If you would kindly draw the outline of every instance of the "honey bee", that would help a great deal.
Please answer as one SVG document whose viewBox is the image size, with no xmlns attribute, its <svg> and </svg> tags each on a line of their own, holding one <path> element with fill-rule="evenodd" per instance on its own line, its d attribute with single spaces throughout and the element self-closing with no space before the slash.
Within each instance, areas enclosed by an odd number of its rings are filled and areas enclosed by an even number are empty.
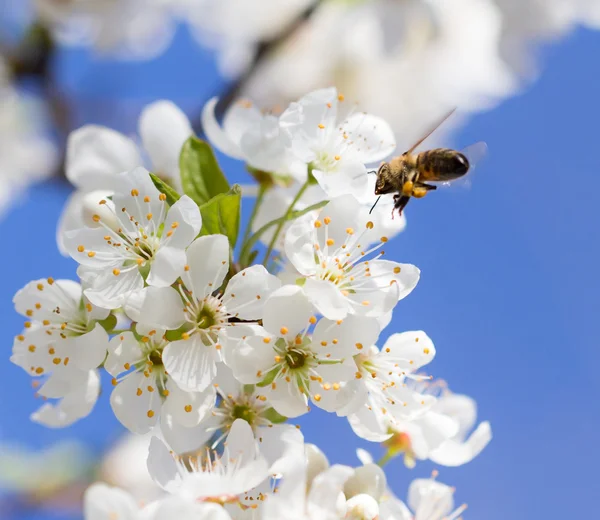
<svg viewBox="0 0 600 520">
<path fill-rule="evenodd" d="M 488 146 L 482 142 L 476 143 L 459 152 L 448 148 L 438 148 L 413 154 L 414 150 L 442 124 L 454 111 L 453 109 L 431 130 L 414 144 L 409 150 L 381 165 L 377 171 L 377 179 L 375 189 L 375 195 L 380 195 L 370 211 L 371 213 L 382 195 L 395 192 L 394 197 L 394 207 L 392 211 L 392 219 L 397 209 L 399 216 L 412 197 L 417 198 L 422 198 L 430 191 L 436 190 L 438 186 L 428 183 L 435 182 L 446 184 L 464 176 L 485 153 Z"/>
</svg>

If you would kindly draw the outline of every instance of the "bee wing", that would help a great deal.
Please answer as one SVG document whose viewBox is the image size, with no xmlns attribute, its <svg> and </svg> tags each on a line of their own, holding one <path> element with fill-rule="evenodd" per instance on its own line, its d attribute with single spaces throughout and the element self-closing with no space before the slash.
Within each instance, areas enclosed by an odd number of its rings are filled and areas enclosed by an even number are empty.
<svg viewBox="0 0 600 520">
<path fill-rule="evenodd" d="M 477 164 L 480 164 L 487 154 L 488 148 L 487 143 L 480 141 L 460 150 L 461 153 L 466 156 L 469 162 L 469 169 L 468 174 L 456 180 L 439 183 L 436 183 L 437 186 L 445 188 L 450 187 L 455 188 L 470 189 Z"/>
<path fill-rule="evenodd" d="M 436 130 L 456 111 L 456 107 L 450 111 L 438 122 L 422 137 L 408 149 L 404 154 L 409 155 L 414 152 L 415 149 L 421 144 Z"/>
</svg>

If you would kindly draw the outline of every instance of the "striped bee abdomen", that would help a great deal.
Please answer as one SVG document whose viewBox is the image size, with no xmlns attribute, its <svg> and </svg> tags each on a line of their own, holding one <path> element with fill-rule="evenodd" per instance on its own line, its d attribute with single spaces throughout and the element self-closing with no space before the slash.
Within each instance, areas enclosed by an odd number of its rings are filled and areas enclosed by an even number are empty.
<svg viewBox="0 0 600 520">
<path fill-rule="evenodd" d="M 469 162 L 465 155 L 452 149 L 441 148 L 430 150 L 419 153 L 417 157 L 417 168 L 419 172 L 419 180 L 424 181 L 450 181 L 461 177 L 467 173 L 469 169 Z"/>
</svg>

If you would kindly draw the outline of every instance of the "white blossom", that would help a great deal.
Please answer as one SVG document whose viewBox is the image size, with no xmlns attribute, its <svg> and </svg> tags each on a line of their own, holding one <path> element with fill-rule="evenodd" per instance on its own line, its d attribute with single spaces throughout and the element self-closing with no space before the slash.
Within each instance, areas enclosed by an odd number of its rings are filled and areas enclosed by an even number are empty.
<svg viewBox="0 0 600 520">
<path fill-rule="evenodd" d="M 339 406 L 338 392 L 344 383 L 355 377 L 357 368 L 352 357 L 362 347 L 362 343 L 370 344 L 376 341 L 379 331 L 377 320 L 371 318 L 352 316 L 336 321 L 325 319 L 318 321 L 312 314 L 313 308 L 300 287 L 288 285 L 274 292 L 265 304 L 263 323 L 264 331 L 248 337 L 234 349 L 231 362 L 235 377 L 241 382 L 247 384 L 258 384 L 266 398 L 278 412 L 287 417 L 295 417 L 308 412 L 308 400 L 328 411 L 335 411 Z M 309 335 L 311 325 L 316 325 Z"/>
<path fill-rule="evenodd" d="M 145 162 L 144 158 L 148 156 L 150 160 L 148 165 L 150 170 L 176 188 L 180 190 L 179 157 L 183 144 L 193 133 L 190 122 L 185 114 L 172 101 L 160 100 L 146 106 L 140 115 L 138 127 L 142 148 L 134 140 L 112 129 L 96 125 L 86 125 L 72 132 L 68 138 L 67 145 L 65 171 L 68 180 L 75 186 L 76 190 L 67 201 L 60 218 L 57 230 L 57 241 L 60 249 L 65 255 L 64 234 L 87 225 L 93 225 L 93 215 L 98 212 L 97 202 L 111 195 L 115 189 L 118 175 L 134 169 Z"/>
<path fill-rule="evenodd" d="M 369 114 L 356 112 L 353 107 L 345 107 L 344 96 L 338 94 L 335 87 L 312 92 L 291 104 L 281 117 L 281 124 L 291 138 L 291 149 L 297 158 L 308 165 L 312 174 L 330 198 L 346 194 L 352 194 L 358 199 L 364 198 L 368 185 L 367 169 L 364 164 L 377 162 L 390 155 L 396 147 L 392 130 L 384 120 Z"/>
<path fill-rule="evenodd" d="M 116 308 L 122 305 L 130 294 L 144 288 L 143 270 L 147 276 L 146 281 L 151 286 L 166 287 L 172 284 L 183 272 L 186 261 L 185 249 L 193 240 L 201 229 L 202 220 L 198 206 L 188 197 L 184 195 L 170 208 L 166 201 L 166 196 L 158 191 L 151 180 L 148 171 L 140 167 L 117 177 L 118 185 L 112 200 L 102 199 L 98 202 L 98 208 L 108 208 L 108 218 L 97 213 L 93 217 L 94 226 L 65 233 L 65 246 L 70 255 L 81 264 L 79 275 L 87 287 L 84 292 L 91 302 L 107 308 Z"/>
<path fill-rule="evenodd" d="M 351 194 L 335 198 L 323 208 L 317 218 L 309 214 L 296 220 L 288 230 L 285 240 L 286 256 L 300 274 L 305 278 L 303 289 L 321 314 L 330 319 L 343 319 L 348 313 L 377 317 L 387 313 L 392 310 L 398 301 L 408 295 L 417 284 L 420 272 L 415 266 L 380 259 L 382 252 L 372 259 L 368 256 L 382 247 L 388 240 L 388 236 L 382 236 L 372 220 L 366 220 L 360 210 L 360 204 Z"/>
</svg>

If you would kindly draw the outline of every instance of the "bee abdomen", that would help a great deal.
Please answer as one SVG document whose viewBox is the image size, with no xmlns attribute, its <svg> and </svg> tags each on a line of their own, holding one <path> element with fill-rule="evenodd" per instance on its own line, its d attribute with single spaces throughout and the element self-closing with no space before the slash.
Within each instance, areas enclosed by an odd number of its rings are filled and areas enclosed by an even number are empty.
<svg viewBox="0 0 600 520">
<path fill-rule="evenodd" d="M 420 180 L 427 181 L 449 181 L 460 177 L 466 174 L 469 169 L 469 162 L 465 155 L 452 149 L 443 148 L 439 148 L 420 153 L 417 158 L 417 168 L 420 174 Z"/>
</svg>

